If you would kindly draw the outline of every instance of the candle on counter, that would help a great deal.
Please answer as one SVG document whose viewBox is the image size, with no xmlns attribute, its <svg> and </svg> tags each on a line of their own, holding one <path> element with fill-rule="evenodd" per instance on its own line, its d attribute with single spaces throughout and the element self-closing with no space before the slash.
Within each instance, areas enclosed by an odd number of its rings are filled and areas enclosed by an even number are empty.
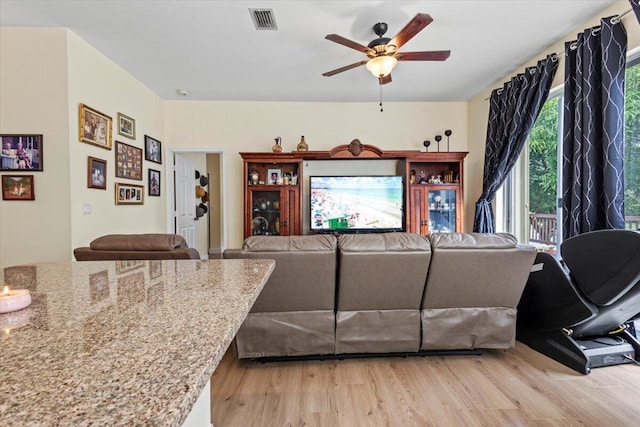
<svg viewBox="0 0 640 427">
<path fill-rule="evenodd" d="M 20 310 L 30 305 L 32 301 L 31 296 L 28 290 L 24 289 L 20 289 L 10 290 L 8 286 L 5 286 L 3 291 L 0 295 L 0 313 L 6 313 L 15 311 Z"/>
</svg>

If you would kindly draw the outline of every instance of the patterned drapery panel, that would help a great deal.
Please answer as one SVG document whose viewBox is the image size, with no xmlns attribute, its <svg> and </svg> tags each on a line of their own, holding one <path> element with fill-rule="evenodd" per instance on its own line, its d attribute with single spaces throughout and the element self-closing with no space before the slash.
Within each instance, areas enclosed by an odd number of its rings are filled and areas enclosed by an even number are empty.
<svg viewBox="0 0 640 427">
<path fill-rule="evenodd" d="M 640 23 L 640 0 L 629 0 L 631 4 L 635 14 L 637 18 L 639 23 Z"/>
<path fill-rule="evenodd" d="M 590 28 L 578 35 L 577 41 L 566 43 L 563 137 L 563 175 L 562 179 L 563 203 L 563 239 L 590 231 L 609 228 L 624 228 L 624 188 L 623 169 L 625 60 L 627 41 L 625 28 L 619 19 L 608 17 L 602 19 L 600 27 Z"/>
<path fill-rule="evenodd" d="M 473 232 L 494 233 L 494 218 L 491 204 L 496 192 L 503 183 L 519 156 L 531 129 L 536 120 L 547 97 L 558 66 L 558 58 L 554 55 L 549 55 L 545 59 L 538 61 L 536 67 L 527 68 L 523 74 L 519 74 L 504 84 L 502 88 L 492 91 L 487 132 L 483 184 L 483 192 L 476 204 Z"/>
</svg>

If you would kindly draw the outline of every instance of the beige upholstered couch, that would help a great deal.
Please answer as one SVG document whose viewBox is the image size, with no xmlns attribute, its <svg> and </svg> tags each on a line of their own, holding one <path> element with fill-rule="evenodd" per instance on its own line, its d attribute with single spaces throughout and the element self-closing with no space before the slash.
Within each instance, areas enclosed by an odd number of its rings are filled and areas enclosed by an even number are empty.
<svg viewBox="0 0 640 427">
<path fill-rule="evenodd" d="M 182 236 L 174 234 L 114 234 L 100 237 L 92 241 L 89 247 L 79 247 L 74 250 L 74 255 L 77 261 L 108 260 L 148 260 L 171 259 L 201 259 L 197 249 L 189 248 L 185 240 Z"/>
<path fill-rule="evenodd" d="M 427 237 L 408 233 L 383 233 L 379 234 L 286 236 L 254 236 L 246 239 L 242 248 L 225 250 L 224 258 L 268 258 L 277 260 L 275 270 L 236 336 L 238 358 L 371 353 L 410 353 L 422 350 L 463 350 L 512 347 L 515 342 L 516 308 L 536 254 L 534 247 L 518 245 L 514 237 L 507 234 L 445 233 Z"/>
</svg>

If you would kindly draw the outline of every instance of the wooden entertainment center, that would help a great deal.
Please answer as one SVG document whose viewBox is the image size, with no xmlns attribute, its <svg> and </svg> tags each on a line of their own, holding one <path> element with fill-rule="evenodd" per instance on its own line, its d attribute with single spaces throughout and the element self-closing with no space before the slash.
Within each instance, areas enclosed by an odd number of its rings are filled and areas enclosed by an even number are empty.
<svg viewBox="0 0 640 427">
<path fill-rule="evenodd" d="M 322 160 L 373 160 L 378 159 L 397 160 L 397 175 L 402 175 L 404 182 L 404 222 L 406 231 L 425 235 L 432 231 L 443 232 L 463 231 L 464 202 L 463 197 L 463 162 L 468 152 L 423 152 L 416 150 L 383 150 L 371 145 L 362 144 L 357 139 L 348 144 L 338 146 L 328 151 L 258 152 L 240 152 L 244 165 L 244 237 L 255 235 L 302 235 L 302 195 L 305 175 L 303 166 L 305 161 Z"/>
</svg>

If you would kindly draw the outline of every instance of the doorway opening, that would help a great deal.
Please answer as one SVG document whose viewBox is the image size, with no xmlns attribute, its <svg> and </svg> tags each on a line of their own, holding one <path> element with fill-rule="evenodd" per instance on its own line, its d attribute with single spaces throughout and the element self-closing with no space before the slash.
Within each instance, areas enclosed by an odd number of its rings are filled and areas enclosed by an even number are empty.
<svg viewBox="0 0 640 427">
<path fill-rule="evenodd" d="M 202 258 L 221 258 L 223 252 L 227 246 L 225 188 L 224 175 L 224 149 L 181 148 L 168 150 L 167 183 L 167 232 L 180 234 L 179 227 L 184 225 L 179 217 L 182 210 L 188 212 L 194 224 L 194 246 L 200 253 Z M 191 163 L 194 169 L 192 186 L 181 183 L 176 165 L 176 158 L 181 162 Z M 189 205 L 187 210 L 182 207 L 183 202 Z M 196 193 L 198 186 L 202 189 Z M 205 190 L 206 196 L 202 195 Z"/>
</svg>

